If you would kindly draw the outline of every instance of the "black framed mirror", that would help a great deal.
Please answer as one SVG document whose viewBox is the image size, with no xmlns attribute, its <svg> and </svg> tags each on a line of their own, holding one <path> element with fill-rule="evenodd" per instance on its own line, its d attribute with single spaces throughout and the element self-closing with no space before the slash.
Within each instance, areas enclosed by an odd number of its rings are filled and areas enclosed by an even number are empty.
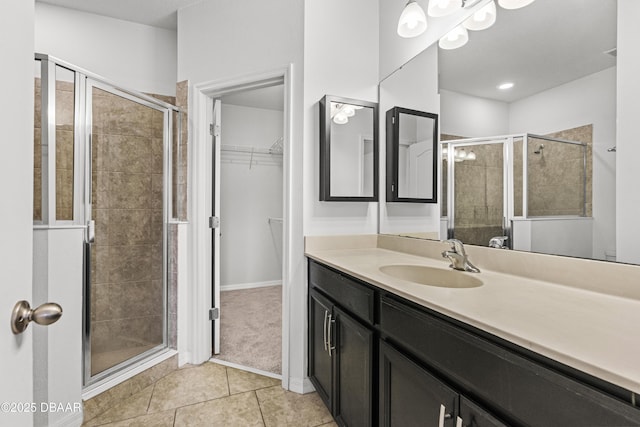
<svg viewBox="0 0 640 427">
<path fill-rule="evenodd" d="M 369 202 L 378 200 L 378 103 L 327 95 L 320 100 L 320 201 L 358 201 Z"/>
<path fill-rule="evenodd" d="M 433 113 L 424 112 L 400 107 L 395 107 L 386 112 L 386 135 L 387 143 L 386 162 L 387 166 L 386 187 L 386 198 L 388 202 L 437 203 L 437 191 L 438 115 Z"/>
</svg>

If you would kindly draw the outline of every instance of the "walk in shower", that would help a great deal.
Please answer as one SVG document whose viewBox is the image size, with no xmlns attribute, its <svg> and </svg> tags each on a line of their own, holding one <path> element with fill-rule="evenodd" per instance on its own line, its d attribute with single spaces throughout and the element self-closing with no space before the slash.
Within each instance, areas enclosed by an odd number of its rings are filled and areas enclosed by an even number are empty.
<svg viewBox="0 0 640 427">
<path fill-rule="evenodd" d="M 57 228 L 86 226 L 85 241 L 83 305 L 84 385 L 90 385 L 141 362 L 167 348 L 171 337 L 175 337 L 175 323 L 168 320 L 168 256 L 175 251 L 174 242 L 169 239 L 168 223 L 177 216 L 178 181 L 182 113 L 172 98 L 147 95 L 123 88 L 89 72 L 47 55 L 36 54 L 35 79 L 34 204 L 34 223 L 38 226 Z"/>
<path fill-rule="evenodd" d="M 544 227 L 548 228 L 547 236 L 552 239 L 554 230 L 558 225 L 551 220 L 563 221 L 563 228 L 579 234 L 584 220 L 591 217 L 591 161 L 590 157 L 591 125 L 564 131 L 570 137 L 577 137 L 582 140 L 570 140 L 562 138 L 563 133 L 546 136 L 530 134 L 519 134 L 481 138 L 460 138 L 441 136 L 442 160 L 442 216 L 447 229 L 447 238 L 455 238 L 470 244 L 487 246 L 492 237 L 507 236 L 506 244 L 509 248 L 531 250 L 531 229 L 536 227 L 538 236 L 545 236 Z"/>
</svg>

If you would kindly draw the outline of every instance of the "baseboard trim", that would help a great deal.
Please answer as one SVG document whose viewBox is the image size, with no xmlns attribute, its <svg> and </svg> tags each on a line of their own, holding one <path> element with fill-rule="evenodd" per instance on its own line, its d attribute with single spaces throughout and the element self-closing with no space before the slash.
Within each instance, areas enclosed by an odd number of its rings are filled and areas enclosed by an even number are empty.
<svg viewBox="0 0 640 427">
<path fill-rule="evenodd" d="M 274 281 L 269 281 L 248 283 L 221 285 L 220 288 L 221 292 L 227 291 L 249 289 L 274 286 L 278 285 L 281 286 L 282 284 L 282 280 L 276 280 Z"/>
<path fill-rule="evenodd" d="M 212 357 L 209 361 L 213 363 L 219 364 L 225 366 L 245 371 L 272 378 L 282 380 L 282 375 L 271 372 L 258 369 L 219 359 Z"/>
<path fill-rule="evenodd" d="M 295 378 L 291 377 L 289 380 L 289 390 L 301 394 L 305 394 L 310 393 L 315 391 L 315 389 L 309 378 Z"/>
</svg>

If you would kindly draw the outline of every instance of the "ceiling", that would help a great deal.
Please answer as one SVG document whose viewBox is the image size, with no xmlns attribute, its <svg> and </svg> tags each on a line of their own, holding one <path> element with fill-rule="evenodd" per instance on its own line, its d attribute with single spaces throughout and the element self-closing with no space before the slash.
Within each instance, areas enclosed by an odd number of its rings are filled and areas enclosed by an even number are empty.
<svg viewBox="0 0 640 427">
<path fill-rule="evenodd" d="M 272 86 L 262 88 L 242 91 L 224 95 L 221 99 L 223 104 L 227 104 L 280 111 L 284 111 L 284 88 L 283 84 Z"/>
<path fill-rule="evenodd" d="M 616 4 L 616 0 L 538 0 L 523 9 L 508 10 L 498 7 L 496 25 L 484 31 L 469 31 L 469 42 L 461 48 L 454 50 L 439 50 L 439 83 L 441 88 L 474 96 L 511 102 L 614 66 L 616 62 L 614 57 L 602 52 L 616 47 Z M 508 91 L 498 91 L 497 85 L 510 80 L 516 85 Z"/>
<path fill-rule="evenodd" d="M 36 2 L 45 3 L 53 5 L 77 10 L 101 15 L 114 18 L 173 30 L 177 30 L 177 10 L 190 5 L 202 1 L 200 0 L 36 0 Z"/>
<path fill-rule="evenodd" d="M 470 40 L 464 47 L 450 51 L 439 49 L 440 83 L 441 88 L 480 97 L 511 102 L 616 65 L 615 58 L 602 53 L 616 46 L 616 0 L 538 0 L 523 9 L 508 10 L 498 7 L 497 22 L 491 29 L 477 32 L 470 31 Z M 177 10 L 203 0 L 35 0 L 40 2 L 139 23 L 176 30 Z M 500 91 L 495 86 L 506 81 L 515 82 L 515 87 L 507 91 Z M 265 94 L 265 101 L 258 101 L 259 105 L 270 102 Z M 264 108 L 280 109 L 272 105 Z"/>
</svg>

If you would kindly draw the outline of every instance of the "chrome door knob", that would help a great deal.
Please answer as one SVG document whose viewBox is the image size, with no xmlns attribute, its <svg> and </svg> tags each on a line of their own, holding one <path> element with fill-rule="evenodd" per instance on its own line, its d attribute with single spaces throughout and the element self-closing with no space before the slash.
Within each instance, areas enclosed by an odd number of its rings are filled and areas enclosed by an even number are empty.
<svg viewBox="0 0 640 427">
<path fill-rule="evenodd" d="M 41 325 L 49 325 L 56 322 L 62 315 L 63 311 L 61 306 L 56 303 L 45 303 L 32 310 L 30 304 L 26 301 L 22 300 L 15 304 L 12 314 L 11 323 L 12 332 L 17 335 L 25 331 L 28 325 L 32 321 Z"/>
</svg>

